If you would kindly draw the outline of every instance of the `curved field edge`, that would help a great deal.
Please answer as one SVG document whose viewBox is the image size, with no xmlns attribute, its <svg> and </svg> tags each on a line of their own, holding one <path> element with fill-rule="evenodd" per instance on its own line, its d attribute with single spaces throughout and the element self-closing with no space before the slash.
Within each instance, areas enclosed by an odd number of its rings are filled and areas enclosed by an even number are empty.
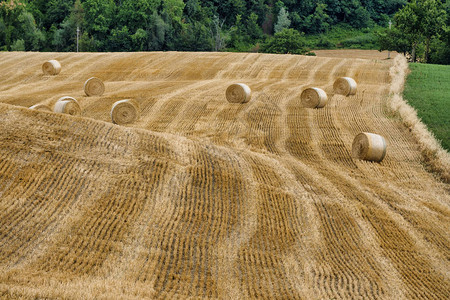
<svg viewBox="0 0 450 300">
<path fill-rule="evenodd" d="M 403 124 L 407 127 L 418 142 L 421 151 L 423 155 L 425 164 L 427 165 L 432 172 L 436 172 L 446 183 L 450 183 L 450 156 L 449 152 L 442 148 L 441 144 L 436 139 L 434 135 L 429 131 L 427 127 L 417 116 L 417 111 L 404 100 L 402 94 L 406 77 L 409 71 L 407 62 L 405 56 L 397 55 L 394 59 L 394 63 L 390 70 L 390 74 L 392 77 L 392 83 L 390 89 L 391 96 L 390 107 L 394 112 L 398 113 L 402 120 Z"/>
</svg>

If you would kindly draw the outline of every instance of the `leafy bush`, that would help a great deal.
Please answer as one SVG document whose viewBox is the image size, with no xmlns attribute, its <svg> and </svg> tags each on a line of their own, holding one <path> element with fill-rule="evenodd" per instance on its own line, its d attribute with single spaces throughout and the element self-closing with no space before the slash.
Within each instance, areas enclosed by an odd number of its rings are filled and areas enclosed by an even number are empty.
<svg viewBox="0 0 450 300">
<path fill-rule="evenodd" d="M 358 30 L 345 24 L 341 24 L 337 26 L 333 26 L 330 30 L 325 33 L 305 36 L 305 39 L 309 48 L 314 49 L 329 49 L 342 48 L 365 49 L 379 49 L 378 40 L 375 36 L 375 34 L 381 27 L 364 28 Z"/>
<path fill-rule="evenodd" d="M 305 48 L 305 41 L 303 36 L 304 35 L 291 28 L 289 29 L 284 29 L 276 34 L 272 37 L 268 38 L 261 46 L 261 51 L 266 53 L 287 54 L 287 53 L 294 54 L 303 54 L 307 52 Z"/>
<path fill-rule="evenodd" d="M 11 46 L 11 51 L 25 51 L 25 41 L 23 39 L 19 39 L 15 41 Z"/>
<path fill-rule="evenodd" d="M 331 49 L 336 47 L 336 45 L 332 42 L 325 36 L 322 36 L 315 45 L 315 48 L 324 49 Z"/>
<path fill-rule="evenodd" d="M 377 41 L 376 37 L 372 34 L 367 34 L 365 35 L 358 36 L 351 38 L 347 39 L 341 42 L 341 44 L 344 48 L 361 49 L 372 49 L 377 47 Z"/>
</svg>

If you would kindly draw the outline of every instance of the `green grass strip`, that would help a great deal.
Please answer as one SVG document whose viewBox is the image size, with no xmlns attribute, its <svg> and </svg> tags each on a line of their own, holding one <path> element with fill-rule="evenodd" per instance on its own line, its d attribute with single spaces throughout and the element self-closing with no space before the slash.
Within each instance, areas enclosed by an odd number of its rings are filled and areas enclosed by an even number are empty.
<svg viewBox="0 0 450 300">
<path fill-rule="evenodd" d="M 429 129 L 441 143 L 442 147 L 450 152 L 450 66 L 444 65 L 420 64 L 416 63 L 409 65 L 411 72 L 407 77 L 406 84 L 404 91 L 404 99 L 417 110 L 418 117 L 426 124 Z"/>
</svg>

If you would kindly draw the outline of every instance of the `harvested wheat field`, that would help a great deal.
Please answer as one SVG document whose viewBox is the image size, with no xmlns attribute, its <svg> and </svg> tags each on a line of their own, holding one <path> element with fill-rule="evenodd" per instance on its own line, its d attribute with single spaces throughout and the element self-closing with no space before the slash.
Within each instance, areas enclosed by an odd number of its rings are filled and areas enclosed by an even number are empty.
<svg viewBox="0 0 450 300">
<path fill-rule="evenodd" d="M 448 153 L 439 152 L 440 173 L 430 173 L 430 161 L 424 158 L 423 142 L 392 108 L 393 97 L 398 102 L 407 64 L 400 55 L 393 60 L 231 53 L 167 53 L 0 53 L 0 298 L 135 299 L 149 298 L 242 299 L 250 298 L 317 299 L 448 299 L 450 294 L 450 200 L 448 180 Z M 361 131 L 382 135 L 386 144 L 386 155 L 380 163 L 352 158 L 352 141 Z M 81 116 L 27 108 L 38 103 L 52 107 L 63 95 L 75 98 L 81 109 Z M 301 105 L 301 91 L 311 87 L 323 89 L 329 97 L 324 108 L 306 108 Z M 243 83 L 251 87 L 251 99 L 246 103 L 229 103 L 224 92 L 234 83 Z M 346 96 L 333 93 L 333 80 L 343 76 L 354 78 L 358 85 L 356 95 Z M 119 126 L 111 121 L 113 103 L 125 99 L 134 100 L 129 112 L 120 112 L 131 122 Z M 95 76 L 104 82 L 104 95 L 87 97 L 83 88 L 85 81 Z M 43 75 L 41 65 L 52 58 L 62 63 L 59 75 Z"/>
</svg>

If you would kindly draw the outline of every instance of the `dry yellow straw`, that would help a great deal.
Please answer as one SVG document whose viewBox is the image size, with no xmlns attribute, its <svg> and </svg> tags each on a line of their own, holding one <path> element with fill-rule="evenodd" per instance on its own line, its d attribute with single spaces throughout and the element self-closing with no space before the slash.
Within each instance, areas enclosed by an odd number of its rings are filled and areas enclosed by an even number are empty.
<svg viewBox="0 0 450 300">
<path fill-rule="evenodd" d="M 50 107 L 44 104 L 36 104 L 28 108 L 30 109 L 42 111 L 46 111 L 50 112 L 52 111 Z"/>
<path fill-rule="evenodd" d="M 58 99 L 58 100 L 55 104 L 54 108 L 54 112 L 61 113 L 63 113 L 71 115 L 81 115 L 81 110 L 80 106 L 78 102 L 75 98 L 67 96 L 65 96 Z"/>
<path fill-rule="evenodd" d="M 114 103 L 111 110 L 111 118 L 113 123 L 121 125 L 130 123 L 135 122 L 139 118 L 140 112 L 139 105 L 136 101 L 129 99 L 124 99 L 126 100 L 121 100 Z"/>
<path fill-rule="evenodd" d="M 46 75 L 55 75 L 59 74 L 61 70 L 61 66 L 59 62 L 56 60 L 50 60 L 46 62 L 42 65 L 42 67 L 43 73 Z"/>
<path fill-rule="evenodd" d="M 84 90 L 87 96 L 100 96 L 104 93 L 105 89 L 105 87 L 103 83 L 100 79 L 95 77 L 91 77 L 85 82 L 84 86 Z"/>
<path fill-rule="evenodd" d="M 347 96 L 356 94 L 357 86 L 357 84 L 355 80 L 349 77 L 340 77 L 334 82 L 333 87 L 335 93 Z"/>
<path fill-rule="evenodd" d="M 251 95 L 251 89 L 245 84 L 241 83 L 237 83 L 229 86 L 226 91 L 226 97 L 229 103 L 246 103 L 250 101 Z"/>
<path fill-rule="evenodd" d="M 312 87 L 314 88 L 308 88 L 304 90 L 303 91 L 301 95 L 301 100 L 302 106 L 309 108 L 320 108 L 324 107 L 327 103 L 327 94 L 322 89 Z"/>
<path fill-rule="evenodd" d="M 372 133 L 362 132 L 357 135 L 354 139 L 352 146 L 352 156 L 359 159 L 371 161 L 381 162 L 384 158 L 386 154 L 386 144 L 385 140 L 382 136 Z"/>
</svg>

